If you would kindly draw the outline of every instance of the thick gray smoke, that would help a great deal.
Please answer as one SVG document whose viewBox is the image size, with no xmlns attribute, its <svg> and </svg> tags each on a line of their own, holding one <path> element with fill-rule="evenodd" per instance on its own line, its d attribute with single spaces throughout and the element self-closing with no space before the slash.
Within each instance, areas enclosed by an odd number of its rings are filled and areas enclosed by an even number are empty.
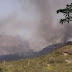
<svg viewBox="0 0 72 72">
<path fill-rule="evenodd" d="M 37 26 L 39 26 L 38 31 L 38 36 L 39 34 L 41 38 L 42 37 L 47 43 L 48 44 L 60 42 L 65 42 L 69 40 L 69 38 L 70 40 L 72 35 L 70 34 L 72 34 L 71 30 L 72 32 L 71 28 L 72 30 L 71 26 L 72 27 L 71 23 L 70 25 L 65 24 L 67 25 L 60 25 L 59 23 L 59 19 L 63 17 L 60 13 L 59 17 L 56 13 L 56 10 L 60 8 L 64 8 L 66 5 L 67 4 L 71 2 L 72 1 L 60 0 L 61 1 L 57 0 L 52 1 L 54 0 L 33 0 L 34 2 L 37 6 L 40 13 L 40 24 Z"/>
<path fill-rule="evenodd" d="M 71 0 L 15 0 L 14 5 L 15 3 L 14 7 L 15 5 L 15 10 L 14 10 L 7 16 L 0 19 L 0 34 L 5 35 L 13 36 L 17 37 L 15 36 L 20 36 L 22 39 L 26 41 L 27 40 L 29 48 L 32 49 L 36 51 L 40 50 L 45 47 L 49 45 L 50 44 L 61 42 L 65 42 L 66 41 L 71 40 L 72 34 L 72 26 L 71 24 L 67 25 L 68 24 L 64 25 L 60 25 L 59 23 L 59 19 L 63 17 L 63 15 L 62 14 L 58 15 L 56 14 L 56 10 L 60 8 L 64 8 L 67 3 L 71 3 Z M 11 8 L 10 8 L 11 10 L 10 11 L 13 9 Z"/>
<path fill-rule="evenodd" d="M 38 35 L 37 40 L 41 40 L 39 38 L 41 37 L 43 41 L 40 43 L 45 43 L 46 45 L 54 43 L 63 42 L 67 42 L 65 41 L 71 40 L 72 34 L 72 25 L 71 24 L 69 25 L 65 24 L 67 25 L 59 25 L 59 19 L 63 17 L 61 14 L 59 15 L 56 14 L 56 10 L 60 8 L 64 8 L 66 5 L 67 4 L 72 2 L 69 0 L 70 1 L 66 0 L 59 0 L 61 1 L 57 0 L 30 0 L 32 1 L 28 0 L 31 2 L 36 6 L 37 6 L 38 12 L 38 14 L 40 14 L 39 24 L 37 24 L 38 26 L 38 31 L 36 35 Z M 22 0 L 24 1 L 26 0 Z M 35 42 L 37 42 L 36 40 Z"/>
</svg>

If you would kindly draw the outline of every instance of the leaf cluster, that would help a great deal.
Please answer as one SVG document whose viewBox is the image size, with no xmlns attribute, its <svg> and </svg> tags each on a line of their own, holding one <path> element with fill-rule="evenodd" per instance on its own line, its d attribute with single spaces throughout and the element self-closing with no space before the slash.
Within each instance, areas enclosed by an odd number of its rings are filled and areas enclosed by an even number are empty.
<svg viewBox="0 0 72 72">
<path fill-rule="evenodd" d="M 70 5 L 68 4 L 65 6 L 67 7 L 63 9 L 59 9 L 56 11 L 58 15 L 58 13 L 63 13 L 63 14 L 65 18 L 64 19 L 60 19 L 60 23 L 62 24 L 68 22 L 66 23 L 70 23 L 71 20 L 72 22 L 72 2 Z"/>
</svg>

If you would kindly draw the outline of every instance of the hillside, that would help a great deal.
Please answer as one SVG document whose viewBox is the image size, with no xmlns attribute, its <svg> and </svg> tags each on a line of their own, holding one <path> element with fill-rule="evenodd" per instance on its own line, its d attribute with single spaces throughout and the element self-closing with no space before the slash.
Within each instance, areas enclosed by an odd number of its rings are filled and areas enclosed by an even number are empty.
<svg viewBox="0 0 72 72">
<path fill-rule="evenodd" d="M 15 61 L 1 62 L 0 63 L 0 68 L 1 72 L 72 72 L 72 55 L 71 51 L 68 53 L 69 52 L 63 53 L 66 51 L 67 51 L 71 50 L 72 50 L 72 46 L 70 45 L 66 45 L 68 46 L 63 46 L 63 47 L 53 51 L 53 52 L 49 54 L 43 55 L 42 56 L 29 59 L 23 59 Z"/>
</svg>

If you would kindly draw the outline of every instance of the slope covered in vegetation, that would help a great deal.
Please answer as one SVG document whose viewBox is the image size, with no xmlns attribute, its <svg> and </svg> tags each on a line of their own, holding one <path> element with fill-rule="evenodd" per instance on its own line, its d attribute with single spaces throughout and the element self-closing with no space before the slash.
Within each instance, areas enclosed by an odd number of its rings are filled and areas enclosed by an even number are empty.
<svg viewBox="0 0 72 72">
<path fill-rule="evenodd" d="M 72 46 L 70 45 L 66 45 L 68 46 L 65 46 L 56 50 L 49 54 L 44 55 L 39 57 L 28 59 L 24 59 L 15 61 L 1 62 L 0 63 L 0 69 L 1 71 L 0 72 L 72 72 L 72 59 L 71 61 L 72 57 L 72 54 L 71 53 L 66 55 L 63 54 L 63 50 L 64 51 L 68 49 L 71 49 Z"/>
</svg>

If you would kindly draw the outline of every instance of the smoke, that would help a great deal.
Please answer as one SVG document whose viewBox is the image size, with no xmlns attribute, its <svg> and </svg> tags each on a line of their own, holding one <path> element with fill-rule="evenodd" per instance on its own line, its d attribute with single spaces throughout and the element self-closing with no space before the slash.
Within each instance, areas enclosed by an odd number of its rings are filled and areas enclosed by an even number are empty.
<svg viewBox="0 0 72 72">
<path fill-rule="evenodd" d="M 38 3 L 37 7 L 38 5 L 41 15 L 41 24 L 39 26 L 39 30 L 40 32 L 39 33 L 45 40 L 46 41 L 49 43 L 47 44 L 52 43 L 65 42 L 71 39 L 72 35 L 72 25 L 70 24 L 66 25 L 68 24 L 64 25 L 59 25 L 59 19 L 63 17 L 63 15 L 59 14 L 62 16 L 57 16 L 56 14 L 56 10 L 60 8 L 64 8 L 66 5 L 66 4 L 70 3 L 70 1 L 66 1 L 64 0 L 60 1 L 54 0 L 55 1 L 51 0 L 44 0 L 46 1 L 42 0 L 37 0 L 37 5 Z"/>
<path fill-rule="evenodd" d="M 1 35 L 5 34 L 3 35 L 16 36 L 14 37 L 20 36 L 21 38 L 22 39 L 26 41 L 26 39 L 29 44 L 29 48 L 34 50 L 36 51 L 40 50 L 45 47 L 49 45 L 50 44 L 61 42 L 65 42 L 69 40 L 71 40 L 72 34 L 72 26 L 71 24 L 61 25 L 59 23 L 59 19 L 63 17 L 63 15 L 62 14 L 58 15 L 56 14 L 56 10 L 60 8 L 64 8 L 66 4 L 72 2 L 69 0 L 14 0 L 16 1 L 11 3 L 13 3 L 12 6 L 8 9 L 10 9 L 11 13 L 8 13 L 8 16 L 6 16 L 2 18 L 0 18 L 0 33 Z M 12 7 L 13 6 L 14 9 L 12 9 Z M 14 3 L 14 7 L 13 5 Z M 4 7 L 4 4 L 3 5 Z"/>
<path fill-rule="evenodd" d="M 64 27 L 64 37 L 63 38 L 64 42 L 66 42 L 70 40 L 71 42 L 72 40 L 72 24 L 66 24 Z"/>
<path fill-rule="evenodd" d="M 22 53 L 31 52 L 32 51 L 29 46 L 29 41 L 25 40 L 23 40 L 18 36 L 15 37 L 7 35 L 0 35 L 0 55 L 4 55 L 18 53 Z"/>
</svg>

